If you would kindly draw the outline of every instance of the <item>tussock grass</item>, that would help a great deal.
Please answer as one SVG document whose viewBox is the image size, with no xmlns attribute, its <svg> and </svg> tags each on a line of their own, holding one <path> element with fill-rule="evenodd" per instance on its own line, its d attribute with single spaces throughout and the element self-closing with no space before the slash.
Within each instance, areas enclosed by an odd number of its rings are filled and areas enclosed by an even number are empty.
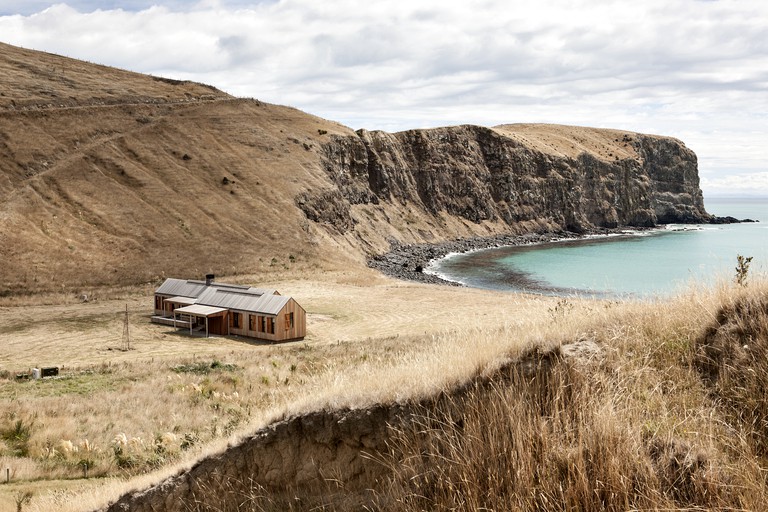
<svg viewBox="0 0 768 512">
<path fill-rule="evenodd" d="M 627 412 L 617 408 L 611 391 L 616 386 L 611 375 L 586 372 L 563 360 L 555 353 L 543 365 L 540 361 L 533 372 L 517 371 L 504 384 L 476 385 L 463 395 L 448 397 L 427 409 L 409 429 L 395 432 L 388 463 L 393 471 L 392 483 L 376 503 L 376 509 L 383 510 L 611 510 L 697 508 L 722 508 L 738 504 L 729 481 L 721 475 L 716 464 L 704 453 L 684 442 L 649 436 L 641 429 L 627 424 Z"/>
<path fill-rule="evenodd" d="M 196 458 L 226 449 L 227 444 L 271 421 L 320 409 L 361 408 L 379 404 L 437 399 L 422 410 L 411 425 L 393 430 L 389 452 L 373 456 L 391 470 L 387 485 L 371 485 L 371 493 L 345 493 L 343 480 L 327 483 L 327 500 L 303 496 L 301 502 L 270 493 L 252 481 L 244 510 L 301 509 L 308 504 L 339 510 L 367 508 L 383 510 L 501 510 L 760 509 L 768 497 L 764 475 L 762 378 L 768 373 L 758 347 L 766 338 L 768 284 L 755 281 L 746 289 L 723 283 L 713 288 L 691 288 L 672 299 L 638 302 L 538 298 L 417 286 L 327 284 L 309 300 L 325 340 L 259 350 L 249 348 L 190 359 L 181 357 L 108 366 L 112 387 L 62 408 L 62 400 L 42 394 L 14 405 L 4 424 L 11 427 L 11 419 L 35 420 L 29 448 L 34 453 L 63 439 L 78 444 L 86 435 L 100 450 L 92 474 L 132 476 L 158 467 L 161 471 L 126 484 L 137 489 L 191 464 Z M 50 466 L 36 456 L 18 459 L 18 473 L 34 478 L 73 478 L 83 468 L 60 458 Z M 406 334 L 391 334 L 391 320 L 405 303 L 413 304 Z M 97 489 L 103 503 L 125 491 L 125 484 L 113 481 Z M 420 314 L 438 306 L 448 308 L 440 327 L 429 329 L 429 317 Z M 159 454 L 158 442 L 167 431 L 176 435 L 176 445 Z M 122 464 L 115 455 L 113 440 L 120 432 L 126 435 Z M 376 302 L 399 296 L 401 302 L 374 309 L 365 299 Z M 196 510 L 241 510 L 229 506 L 198 503 Z M 333 296 L 361 304 L 359 309 L 337 307 Z M 465 322 L 452 322 L 470 302 L 475 307 Z M 43 510 L 48 498 L 37 496 L 28 510 Z M 190 432 L 198 433 L 192 447 L 182 451 L 181 444 Z M 713 349 L 712 336 L 720 336 L 731 349 Z M 381 318 L 366 323 L 366 307 Z M 84 427 L 71 418 L 91 417 Z M 229 430 L 226 423 L 237 416 L 240 421 Z M 61 510 L 82 510 L 72 502 Z M 503 373 L 504 368 L 517 368 L 517 373 Z M 753 349 L 758 356 L 744 359 Z"/>
<path fill-rule="evenodd" d="M 761 510 L 768 495 L 764 474 L 765 420 L 765 346 L 768 342 L 768 290 L 763 282 L 746 291 L 723 284 L 712 290 L 690 290 L 672 301 L 611 305 L 612 313 L 595 317 L 585 333 L 604 348 L 602 356 L 586 362 L 563 358 L 556 348 L 545 364 L 537 363 L 534 372 L 519 370 L 507 381 L 473 385 L 467 392 L 449 395 L 423 410 L 414 424 L 395 431 L 388 455 L 382 460 L 391 470 L 390 486 L 380 492 L 372 508 L 388 510 Z"/>
<path fill-rule="evenodd" d="M 766 371 L 761 344 L 767 344 L 768 286 L 760 282 L 746 290 L 724 283 L 712 289 L 691 289 L 670 300 L 633 303 L 576 302 L 566 307 L 558 302 L 536 317 L 495 328 L 478 327 L 434 337 L 426 349 L 395 360 L 390 368 L 373 362 L 332 383 L 324 400 L 329 407 L 406 398 L 393 390 L 408 384 L 413 400 L 431 396 L 409 422 L 392 428 L 388 452 L 373 456 L 390 471 L 388 480 L 364 492 L 344 492 L 343 480 L 331 482 L 323 495 L 303 495 L 300 490 L 271 494 L 254 482 L 249 486 L 237 485 L 240 501 L 197 502 L 189 510 L 299 510 L 305 506 L 325 510 L 577 510 L 762 510 L 768 494 L 765 478 L 763 394 Z M 349 392 L 349 383 L 366 375 L 378 385 Z"/>
<path fill-rule="evenodd" d="M 714 398 L 720 402 L 728 424 L 747 440 L 749 447 L 763 459 L 768 455 L 768 401 L 765 395 L 768 385 L 768 289 L 760 288 L 752 290 L 744 290 L 729 297 L 721 306 L 701 337 L 697 340 L 693 362 Z"/>
</svg>

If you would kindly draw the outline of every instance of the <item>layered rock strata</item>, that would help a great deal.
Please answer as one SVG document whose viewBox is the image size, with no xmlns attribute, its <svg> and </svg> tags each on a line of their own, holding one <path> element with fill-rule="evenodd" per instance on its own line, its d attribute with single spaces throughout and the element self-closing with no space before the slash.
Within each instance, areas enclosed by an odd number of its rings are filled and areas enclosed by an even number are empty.
<svg viewBox="0 0 768 512">
<path fill-rule="evenodd" d="M 594 228 L 614 228 L 618 226 L 653 226 L 658 224 L 707 222 L 712 217 L 705 211 L 699 183 L 696 155 L 681 142 L 673 138 L 618 131 L 543 125 L 510 125 L 494 128 L 466 125 L 453 127 L 392 133 L 358 130 L 356 136 L 335 136 L 323 146 L 325 170 L 340 192 L 334 196 L 305 194 L 298 203 L 310 219 L 324 220 L 343 232 L 355 223 L 350 217 L 350 206 L 370 204 L 414 205 L 425 214 L 433 216 L 449 215 L 475 223 L 505 224 L 518 233 L 541 227 L 581 233 Z M 321 212 L 331 212 L 322 218 Z"/>
</svg>

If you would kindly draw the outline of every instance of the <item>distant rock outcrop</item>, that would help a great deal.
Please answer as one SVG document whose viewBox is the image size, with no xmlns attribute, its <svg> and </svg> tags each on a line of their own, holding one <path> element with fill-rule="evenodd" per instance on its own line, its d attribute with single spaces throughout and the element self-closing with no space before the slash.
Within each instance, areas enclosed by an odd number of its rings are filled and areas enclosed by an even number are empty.
<svg viewBox="0 0 768 512">
<path fill-rule="evenodd" d="M 336 136 L 323 146 L 326 171 L 339 188 L 347 205 L 389 203 L 415 205 L 426 214 L 434 216 L 445 214 L 476 223 L 499 222 L 513 227 L 539 225 L 581 233 L 597 227 L 638 226 L 648 227 L 659 224 L 708 222 L 711 216 L 705 212 L 699 181 L 696 155 L 681 142 L 671 138 L 616 131 L 542 125 L 550 130 L 562 129 L 565 134 L 554 144 L 542 146 L 528 139 L 547 137 L 535 131 L 537 125 L 524 125 L 521 133 L 515 125 L 493 128 L 466 125 L 453 127 L 391 133 L 359 130 L 356 136 Z M 350 222 L 340 216 L 336 221 L 342 229 Z M 579 132 L 591 140 L 587 147 L 580 141 Z M 602 152 L 596 150 L 597 140 L 602 144 Z M 337 205 L 334 210 L 345 211 Z"/>
</svg>

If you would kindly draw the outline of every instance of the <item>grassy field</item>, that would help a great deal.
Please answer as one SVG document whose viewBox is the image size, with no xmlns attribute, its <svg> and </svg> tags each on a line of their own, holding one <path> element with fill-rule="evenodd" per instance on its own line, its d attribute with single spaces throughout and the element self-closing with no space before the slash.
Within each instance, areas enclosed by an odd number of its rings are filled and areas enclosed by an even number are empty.
<svg viewBox="0 0 768 512">
<path fill-rule="evenodd" d="M 0 421 L 0 468 L 12 481 L 0 486 L 0 509 L 12 509 L 27 491 L 34 494 L 23 510 L 90 510 L 128 490 L 153 482 L 278 417 L 324 408 L 357 407 L 429 396 L 460 385 L 532 347 L 584 349 L 580 364 L 561 366 L 546 392 L 522 385 L 463 397 L 461 423 L 441 417 L 456 406 L 424 412 L 424 428 L 398 433 L 392 451 L 393 481 L 376 506 L 383 510 L 511 508 L 538 510 L 550 502 L 586 510 L 595 505 L 617 510 L 637 508 L 693 509 L 720 508 L 749 510 L 768 497 L 763 475 L 761 399 L 748 390 L 762 387 L 763 380 L 744 381 L 739 393 L 724 394 L 728 386 L 713 387 L 701 377 L 702 338 L 726 316 L 768 311 L 768 287 L 758 282 L 747 288 L 724 284 L 715 289 L 691 289 L 672 299 L 653 302 L 625 302 L 554 298 L 397 282 L 366 271 L 317 275 L 304 279 L 259 283 L 250 275 L 238 280 L 276 288 L 295 297 L 308 310 L 308 337 L 302 341 L 271 346 L 239 338 L 195 338 L 149 323 L 152 288 L 112 290 L 86 303 L 71 297 L 38 298 L 27 304 L 7 302 L 0 310 L 5 348 L 0 357 L 2 414 Z M 36 365 L 61 367 L 60 378 L 32 381 L 15 378 Z M 749 333 L 756 349 L 766 344 L 763 315 L 749 325 L 727 330 Z M 489 482 L 481 475 L 486 460 L 496 460 L 507 474 Z M 125 305 L 129 308 L 131 350 L 121 350 Z M 757 401 L 747 426 L 737 404 L 750 396 Z M 747 366 L 764 376 L 766 367 Z M 467 425 L 459 432 L 444 425 Z M 551 413 L 531 415 L 531 407 Z M 443 463 L 446 451 L 451 451 L 450 464 Z"/>
<path fill-rule="evenodd" d="M 8 468 L 14 485 L 0 486 L 0 504 L 7 506 L 26 481 L 39 501 L 43 495 L 84 487 L 102 486 L 107 479 L 123 479 L 193 459 L 210 450 L 211 443 L 253 428 L 288 407 L 295 411 L 351 400 L 372 401 L 427 392 L 441 382 L 429 376 L 380 388 L 362 378 L 350 389 L 340 384 L 352 372 L 377 371 L 433 350 L 436 338 L 454 339 L 474 330 L 524 332 L 534 319 L 549 315 L 552 299 L 450 287 L 438 287 L 392 281 L 371 273 L 337 273 L 306 280 L 260 283 L 296 297 L 308 312 L 308 335 L 304 341 L 275 345 L 234 338 L 198 338 L 175 332 L 172 328 L 148 323 L 152 305 L 152 288 L 111 290 L 84 302 L 72 297 L 45 297 L 0 307 L 0 327 L 3 331 L 4 349 L 0 355 L 0 399 L 4 405 L 0 425 L 4 434 L 0 447 L 2 469 Z M 59 378 L 34 381 L 15 377 L 39 366 L 60 366 Z M 126 304 L 129 311 L 130 350 L 121 351 Z M 523 337 L 497 341 L 502 346 L 515 346 Z M 444 371 L 461 377 L 446 359 Z M 256 283 L 246 275 L 239 280 Z M 87 468 L 89 480 L 82 478 Z"/>
</svg>

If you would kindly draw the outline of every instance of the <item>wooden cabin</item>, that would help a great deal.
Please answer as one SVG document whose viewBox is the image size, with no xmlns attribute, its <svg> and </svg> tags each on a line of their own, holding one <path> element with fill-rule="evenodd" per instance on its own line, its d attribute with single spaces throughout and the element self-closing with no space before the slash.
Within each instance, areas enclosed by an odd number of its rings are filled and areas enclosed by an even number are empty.
<svg viewBox="0 0 768 512">
<path fill-rule="evenodd" d="M 306 312 L 293 298 L 281 295 L 275 290 L 214 282 L 214 275 L 207 275 L 205 281 L 168 278 L 155 292 L 153 322 L 208 335 L 236 335 L 274 342 L 303 339 L 306 335 Z"/>
</svg>

